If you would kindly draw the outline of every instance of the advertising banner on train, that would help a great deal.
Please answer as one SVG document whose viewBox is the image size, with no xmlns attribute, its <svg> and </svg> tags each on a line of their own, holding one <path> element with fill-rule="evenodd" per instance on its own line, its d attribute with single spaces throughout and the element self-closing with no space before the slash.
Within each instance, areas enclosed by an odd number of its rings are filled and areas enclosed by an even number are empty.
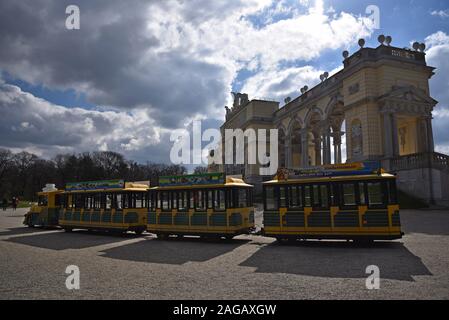
<svg viewBox="0 0 449 320">
<path fill-rule="evenodd" d="M 224 173 L 206 173 L 204 174 L 197 174 L 178 176 L 164 176 L 159 178 L 159 186 L 175 186 L 198 185 L 225 184 L 225 178 Z"/>
<path fill-rule="evenodd" d="M 124 187 L 124 180 L 104 180 L 102 181 L 93 181 L 79 182 L 67 183 L 66 186 L 66 191 L 82 191 L 99 190 L 120 189 Z"/>
<path fill-rule="evenodd" d="M 367 174 L 377 174 L 381 172 L 381 166 L 379 161 L 367 161 L 363 162 L 359 162 L 343 164 L 334 164 L 317 167 L 307 168 L 294 171 L 294 176 L 299 177 L 315 177 L 338 176 L 354 175 Z"/>
</svg>

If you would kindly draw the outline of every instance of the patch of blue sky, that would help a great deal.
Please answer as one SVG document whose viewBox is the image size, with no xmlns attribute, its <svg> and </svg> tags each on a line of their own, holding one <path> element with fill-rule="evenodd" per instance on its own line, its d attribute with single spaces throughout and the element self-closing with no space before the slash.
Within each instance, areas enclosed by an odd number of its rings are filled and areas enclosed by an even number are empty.
<svg viewBox="0 0 449 320">
<path fill-rule="evenodd" d="M 296 15 L 301 14 L 307 12 L 308 8 L 300 4 L 300 0 L 283 0 L 279 1 L 274 1 L 271 5 L 267 7 L 255 14 L 246 16 L 245 19 L 252 23 L 253 27 L 257 29 L 261 29 L 268 25 L 281 20 L 291 19 Z"/>
<path fill-rule="evenodd" d="M 94 109 L 97 107 L 88 101 L 84 93 L 80 93 L 72 89 L 63 90 L 53 89 L 48 88 L 42 85 L 34 85 L 20 79 L 14 78 L 6 72 L 1 72 L 1 77 L 6 83 L 20 87 L 23 91 L 31 93 L 35 96 L 46 100 L 57 105 L 65 106 L 70 108 L 77 107 L 88 109 Z"/>
<path fill-rule="evenodd" d="M 325 7 L 333 7 L 336 12 L 346 12 L 351 13 L 357 16 L 369 16 L 366 10 L 369 5 L 376 5 L 380 11 L 380 29 L 376 30 L 372 37 L 367 39 L 367 45 L 372 47 L 378 45 L 377 40 L 377 35 L 383 34 L 393 36 L 393 41 L 392 45 L 399 47 L 409 46 L 410 42 L 414 40 L 423 41 L 429 35 L 438 31 L 449 32 L 449 19 L 436 15 L 432 15 L 432 12 L 444 11 L 449 9 L 449 2 L 446 0 L 430 0 L 426 1 L 416 0 L 400 0 L 394 1 L 382 0 L 378 1 L 366 0 L 347 0 L 343 1 L 335 0 L 325 0 Z"/>
</svg>

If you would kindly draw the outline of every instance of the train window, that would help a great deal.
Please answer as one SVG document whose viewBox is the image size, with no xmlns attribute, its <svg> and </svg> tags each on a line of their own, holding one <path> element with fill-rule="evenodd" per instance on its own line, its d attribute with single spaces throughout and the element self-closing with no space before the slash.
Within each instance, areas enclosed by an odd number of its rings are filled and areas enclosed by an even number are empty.
<svg viewBox="0 0 449 320">
<path fill-rule="evenodd" d="M 95 210 L 99 210 L 101 207 L 101 195 L 100 193 L 96 193 L 95 195 L 94 193 L 93 200 L 93 207 Z"/>
<path fill-rule="evenodd" d="M 123 200 L 122 194 L 116 193 L 114 194 L 113 195 L 113 203 L 112 201 L 113 207 L 117 210 L 122 210 L 123 206 Z"/>
<path fill-rule="evenodd" d="M 302 195 L 301 186 L 297 185 L 294 185 L 289 187 L 289 207 L 292 208 L 298 208 L 302 207 Z"/>
<path fill-rule="evenodd" d="M 47 206 L 48 204 L 48 196 L 46 195 L 42 195 L 38 197 L 38 206 Z"/>
<path fill-rule="evenodd" d="M 304 186 L 304 206 L 310 207 L 312 205 L 312 201 L 311 196 L 312 198 L 311 192 L 311 188 L 308 184 L 307 186 Z"/>
<path fill-rule="evenodd" d="M 288 206 L 287 203 L 287 186 L 280 186 L 279 189 L 280 207 L 282 207 L 284 208 Z"/>
<path fill-rule="evenodd" d="M 360 205 L 366 205 L 366 196 L 365 187 L 365 183 L 361 182 L 359 182 L 358 185 L 359 195 Z"/>
<path fill-rule="evenodd" d="M 58 206 L 56 207 L 63 205 L 64 205 L 64 199 L 63 195 L 57 194 L 55 196 L 55 206 Z"/>
<path fill-rule="evenodd" d="M 247 193 L 246 199 L 248 200 L 247 205 L 249 207 L 250 207 L 254 206 L 253 201 L 253 189 L 246 189 L 246 193 Z"/>
<path fill-rule="evenodd" d="M 75 197 L 75 208 L 80 209 L 84 207 L 84 195 L 80 194 L 76 194 Z"/>
<path fill-rule="evenodd" d="M 178 207 L 178 195 L 177 191 L 171 191 L 170 194 L 171 203 L 170 201 L 171 207 L 173 209 L 177 209 Z"/>
<path fill-rule="evenodd" d="M 179 192 L 178 193 L 178 210 L 181 211 L 187 211 L 189 207 L 188 204 L 188 192 L 186 191 L 181 191 Z"/>
<path fill-rule="evenodd" d="M 331 207 L 332 206 L 338 206 L 338 201 L 339 203 L 338 196 L 338 185 L 334 183 L 330 183 L 329 186 L 330 196 L 329 198 Z"/>
<path fill-rule="evenodd" d="M 215 189 L 214 192 L 214 210 L 220 211 L 226 209 L 225 198 L 225 190 L 221 189 Z"/>
<path fill-rule="evenodd" d="M 237 206 L 238 208 L 242 208 L 247 207 L 247 201 L 248 203 L 247 194 L 247 190 L 245 189 L 237 189 Z"/>
<path fill-rule="evenodd" d="M 312 185 L 313 194 L 312 195 L 312 206 L 315 207 L 321 207 L 320 203 L 320 199 L 319 186 L 317 185 Z"/>
<path fill-rule="evenodd" d="M 112 203 L 113 199 L 112 198 L 112 194 L 106 194 L 105 209 L 108 210 L 112 209 Z"/>
<path fill-rule="evenodd" d="M 145 194 L 141 192 L 135 192 L 137 193 L 133 193 L 133 204 L 135 208 L 144 208 L 145 206 Z"/>
<path fill-rule="evenodd" d="M 132 194 L 130 193 L 124 193 L 123 196 L 123 208 L 130 208 L 134 207 L 132 205 Z"/>
<path fill-rule="evenodd" d="M 328 186 L 326 185 L 319 185 L 320 193 L 320 207 L 325 208 L 329 208 L 329 199 Z"/>
<path fill-rule="evenodd" d="M 161 199 L 161 207 L 162 211 L 166 211 L 170 210 L 170 202 L 169 193 L 168 191 L 164 191 L 160 193 Z"/>
<path fill-rule="evenodd" d="M 342 197 L 344 207 L 345 206 L 353 206 L 357 205 L 356 200 L 355 185 L 352 183 L 345 183 L 341 184 Z"/>
<path fill-rule="evenodd" d="M 202 190 L 196 190 L 192 192 L 193 194 L 193 198 L 194 202 L 195 210 L 199 211 L 202 210 L 206 210 L 205 196 L 205 192 Z"/>
<path fill-rule="evenodd" d="M 368 182 L 367 184 L 368 196 L 369 206 L 374 205 L 374 206 L 383 204 L 383 199 L 382 186 L 381 182 Z"/>
<path fill-rule="evenodd" d="M 232 189 L 225 189 L 226 199 L 226 207 L 229 208 L 233 208 L 235 207 L 233 199 L 233 193 Z"/>
<path fill-rule="evenodd" d="M 278 208 L 278 202 L 276 190 L 276 187 L 271 186 L 267 186 L 264 190 L 264 195 L 265 209 L 268 210 L 277 210 Z"/>
<path fill-rule="evenodd" d="M 388 181 L 387 185 L 388 185 L 389 203 L 390 204 L 397 204 L 397 194 L 396 185 L 394 180 L 390 180 L 392 181 Z"/>
<path fill-rule="evenodd" d="M 213 198 L 213 190 L 208 190 L 207 193 L 207 207 L 208 209 L 212 209 L 214 207 Z"/>
<path fill-rule="evenodd" d="M 148 201 L 148 207 L 150 210 L 154 210 L 156 206 L 156 196 L 157 192 L 153 191 L 149 191 L 148 195 L 147 193 Z"/>
</svg>

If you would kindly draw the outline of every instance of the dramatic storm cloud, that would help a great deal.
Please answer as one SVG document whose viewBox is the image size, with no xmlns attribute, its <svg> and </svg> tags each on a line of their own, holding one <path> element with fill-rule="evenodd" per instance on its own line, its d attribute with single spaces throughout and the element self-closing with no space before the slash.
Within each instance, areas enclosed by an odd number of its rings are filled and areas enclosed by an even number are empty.
<svg viewBox="0 0 449 320">
<path fill-rule="evenodd" d="M 269 97 L 281 100 L 288 95 L 296 96 L 301 86 L 315 84 L 323 70 L 333 72 L 341 67 L 341 51 L 354 45 L 359 37 L 370 37 L 373 32 L 371 20 L 359 13 L 350 13 L 324 5 L 323 1 L 225 0 L 134 0 L 130 2 L 115 0 L 100 1 L 2 0 L 0 4 L 0 75 L 3 79 L 0 91 L 1 130 L 0 147 L 32 151 L 48 158 L 59 152 L 76 152 L 96 150 L 112 150 L 124 153 L 136 160 L 168 161 L 170 147 L 169 134 L 176 128 L 187 127 L 193 119 L 207 120 L 207 126 L 217 127 L 224 118 L 224 105 L 231 103 L 231 90 L 245 91 L 252 97 Z M 78 5 L 81 12 L 81 30 L 65 29 L 66 7 L 70 4 Z M 83 98 L 76 108 L 71 108 L 67 102 L 52 103 L 50 95 L 41 92 L 59 93 L 72 92 Z M 435 63 L 445 63 L 441 57 L 443 51 L 435 44 L 431 57 Z M 330 54 L 333 61 L 321 61 L 321 56 Z"/>
</svg>

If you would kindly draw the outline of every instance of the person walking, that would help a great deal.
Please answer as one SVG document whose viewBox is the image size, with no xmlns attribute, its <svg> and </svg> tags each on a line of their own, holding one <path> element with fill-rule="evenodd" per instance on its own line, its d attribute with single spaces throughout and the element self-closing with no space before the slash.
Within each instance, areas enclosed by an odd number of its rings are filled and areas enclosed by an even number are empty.
<svg viewBox="0 0 449 320">
<path fill-rule="evenodd" d="M 3 211 L 7 211 L 6 210 L 8 206 L 8 200 L 4 197 L 2 201 L 2 205 Z"/>
<path fill-rule="evenodd" d="M 15 197 L 12 198 L 12 203 L 13 211 L 16 211 L 18 202 L 18 199 Z"/>
</svg>

